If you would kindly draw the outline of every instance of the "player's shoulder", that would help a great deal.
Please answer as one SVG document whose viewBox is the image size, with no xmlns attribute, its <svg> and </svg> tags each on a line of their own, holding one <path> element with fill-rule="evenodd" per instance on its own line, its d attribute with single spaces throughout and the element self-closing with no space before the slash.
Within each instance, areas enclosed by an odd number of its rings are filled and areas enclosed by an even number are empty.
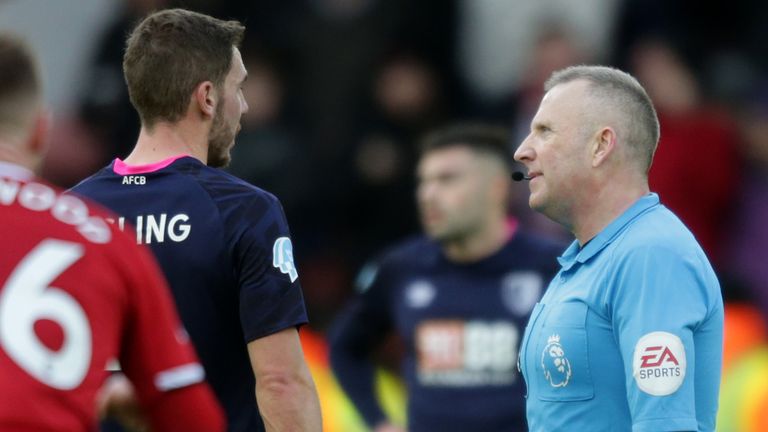
<svg viewBox="0 0 768 432">
<path fill-rule="evenodd" d="M 439 246 L 433 241 L 422 235 L 415 235 L 406 238 L 388 247 L 365 264 L 361 269 L 355 281 L 355 285 L 358 292 L 366 292 L 373 286 L 375 282 L 410 273 L 417 269 L 432 265 L 437 262 L 440 255 Z"/>
<path fill-rule="evenodd" d="M 45 213 L 46 223 L 45 231 L 51 234 L 57 235 L 70 241 L 74 241 L 90 247 L 99 249 L 102 254 L 110 254 L 109 250 L 116 251 L 131 250 L 135 247 L 133 240 L 114 225 L 115 215 L 109 210 L 86 197 L 71 192 L 50 184 L 40 178 L 16 180 L 17 184 L 16 202 L 18 211 L 38 214 Z M 32 223 L 32 218 L 28 219 Z"/>
<path fill-rule="evenodd" d="M 222 206 L 236 205 L 237 206 L 244 206 L 262 205 L 266 207 L 272 207 L 280 204 L 279 199 L 271 193 L 231 174 L 221 169 L 206 166 L 201 164 L 196 173 L 197 180 L 201 186 L 211 197 L 216 202 Z"/>
<path fill-rule="evenodd" d="M 554 257 L 560 256 L 569 244 L 557 238 L 524 229 L 520 229 L 514 235 L 508 244 L 508 248 L 513 250 L 516 253 L 522 252 L 526 254 L 534 253 L 538 255 L 544 255 Z"/>
<path fill-rule="evenodd" d="M 69 200 L 77 200 L 87 207 L 88 221 L 80 230 L 86 236 L 90 238 L 96 247 L 102 248 L 102 253 L 113 254 L 128 258 L 132 257 L 134 253 L 138 252 L 141 248 L 137 246 L 135 241 L 128 233 L 121 231 L 115 223 L 117 216 L 113 211 L 86 196 L 75 193 L 71 190 L 63 191 L 59 192 Z"/>
<path fill-rule="evenodd" d="M 205 187 L 217 190 L 221 189 L 231 191 L 236 191 L 241 193 L 259 195 L 272 195 L 264 190 L 222 169 L 208 166 L 201 163 L 198 168 L 196 175 L 199 182 Z"/>
<path fill-rule="evenodd" d="M 94 249 L 106 260 L 112 262 L 119 271 L 114 272 L 123 276 L 128 274 L 141 272 L 146 270 L 147 261 L 152 260 L 151 255 L 145 247 L 137 244 L 131 234 L 120 229 L 115 221 L 119 218 L 114 212 L 87 197 L 66 191 L 62 194 L 70 199 L 78 199 L 88 207 L 88 223 L 80 230 L 83 235 L 89 238 Z"/>
<path fill-rule="evenodd" d="M 116 175 L 112 169 L 112 163 L 101 168 L 89 176 L 85 178 L 68 190 L 80 194 L 84 191 L 88 190 L 94 187 L 98 180 L 105 177 L 110 177 Z"/>
<path fill-rule="evenodd" d="M 403 266 L 404 265 L 421 265 L 428 264 L 435 261 L 441 255 L 441 250 L 438 243 L 424 235 L 414 235 L 401 240 L 384 250 L 379 259 L 382 264 Z"/>
</svg>

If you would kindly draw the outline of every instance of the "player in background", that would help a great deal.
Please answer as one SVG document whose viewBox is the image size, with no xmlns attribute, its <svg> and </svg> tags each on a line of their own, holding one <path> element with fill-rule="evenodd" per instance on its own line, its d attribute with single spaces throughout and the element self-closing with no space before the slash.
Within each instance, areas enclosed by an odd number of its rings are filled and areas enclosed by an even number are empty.
<svg viewBox="0 0 768 432">
<path fill-rule="evenodd" d="M 178 319 L 167 287 L 149 252 L 133 244 L 132 239 L 105 222 L 105 213 L 77 197 L 66 195 L 35 178 L 32 172 L 40 163 L 45 147 L 48 118 L 43 106 L 37 68 L 30 52 L 18 38 L 0 33 L 0 243 L 0 408 L 0 431 L 92 431 L 96 426 L 97 395 L 108 376 L 106 364 L 117 358 L 134 385 L 140 402 L 153 430 L 216 431 L 225 429 L 223 413 L 204 379 L 204 373 Z"/>
<path fill-rule="evenodd" d="M 389 423 L 375 396 L 373 354 L 388 334 L 395 332 L 406 345 L 401 367 L 408 393 L 407 431 L 525 431 L 524 387 L 516 366 L 519 343 L 529 313 L 542 294 L 546 282 L 555 273 L 560 245 L 525 232 L 508 213 L 511 184 L 507 131 L 480 125 L 459 125 L 436 131 L 424 139 L 418 169 L 417 199 L 425 235 L 397 245 L 383 255 L 374 267 L 363 271 L 361 291 L 336 320 L 331 333 L 331 360 L 334 373 L 369 426 L 378 432 L 403 430 Z"/>
<path fill-rule="evenodd" d="M 238 47 L 245 29 L 237 21 L 224 21 L 178 8 L 152 13 L 139 23 L 128 38 L 123 67 L 131 101 L 141 117 L 142 126 L 136 146 L 125 161 L 118 159 L 75 187 L 74 191 L 106 205 L 121 216 L 115 223 L 122 228 L 129 225 L 135 227 L 136 241 L 151 247 L 170 284 L 179 313 L 206 370 L 207 377 L 226 412 L 232 431 L 315 431 L 321 428 L 320 408 L 314 384 L 302 352 L 297 329 L 308 321 L 297 270 L 294 264 L 289 229 L 279 201 L 274 196 L 219 169 L 228 163 L 242 114 L 248 109 L 240 89 L 247 76 Z"/>
</svg>

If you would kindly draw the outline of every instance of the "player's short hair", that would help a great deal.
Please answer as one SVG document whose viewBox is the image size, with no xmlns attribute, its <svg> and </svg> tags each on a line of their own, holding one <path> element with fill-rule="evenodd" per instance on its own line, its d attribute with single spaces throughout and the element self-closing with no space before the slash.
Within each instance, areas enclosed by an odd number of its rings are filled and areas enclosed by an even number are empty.
<svg viewBox="0 0 768 432">
<path fill-rule="evenodd" d="M 660 127 L 658 117 L 651 100 L 647 93 L 640 83 L 631 75 L 615 68 L 604 66 L 580 65 L 570 67 L 554 72 L 550 78 L 545 82 L 544 88 L 547 92 L 557 85 L 579 80 L 586 80 L 589 84 L 588 90 L 590 95 L 594 97 L 604 106 L 621 115 L 622 126 L 624 127 L 629 148 L 634 151 L 640 165 L 647 172 L 650 168 L 660 135 Z"/>
<path fill-rule="evenodd" d="M 170 9 L 153 13 L 141 21 L 128 37 L 123 63 L 123 68 L 131 102 L 138 112 L 143 125 L 150 128 L 159 121 L 175 122 L 181 119 L 187 110 L 193 90 L 203 81 L 211 81 L 217 88 L 221 88 L 232 63 L 233 48 L 240 45 L 246 28 L 238 21 L 224 21 L 202 14 L 182 9 Z"/>
<path fill-rule="evenodd" d="M 0 33 L 0 132 L 10 130 L 14 131 L 25 128 L 27 122 L 31 118 L 30 113 L 41 101 L 42 88 L 37 63 L 31 50 L 23 40 L 9 33 Z"/>
<path fill-rule="evenodd" d="M 439 128 L 429 133 L 422 138 L 419 144 L 419 149 L 421 157 L 433 151 L 457 146 L 466 147 L 477 153 L 494 157 L 501 162 L 506 170 L 511 170 L 510 134 L 508 129 L 500 126 L 476 123 L 462 123 Z"/>
</svg>

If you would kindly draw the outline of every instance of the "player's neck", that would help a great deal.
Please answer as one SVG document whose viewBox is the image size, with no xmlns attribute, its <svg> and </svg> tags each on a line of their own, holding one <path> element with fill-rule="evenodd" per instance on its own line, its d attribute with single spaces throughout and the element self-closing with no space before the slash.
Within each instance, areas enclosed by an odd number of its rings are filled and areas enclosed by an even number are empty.
<svg viewBox="0 0 768 432">
<path fill-rule="evenodd" d="M 207 164 L 208 140 L 208 131 L 200 127 L 191 127 L 183 120 L 177 123 L 158 123 L 150 130 L 142 126 L 137 143 L 130 155 L 123 161 L 130 165 L 142 165 L 155 163 L 176 156 L 187 154 Z"/>
<path fill-rule="evenodd" d="M 486 258 L 496 253 L 506 244 L 513 233 L 511 228 L 504 219 L 498 219 L 479 227 L 478 230 L 459 239 L 454 239 L 443 244 L 444 253 L 451 261 L 463 263 L 475 262 Z"/>
<path fill-rule="evenodd" d="M 22 169 L 27 170 L 30 172 L 35 172 L 39 164 L 40 158 L 28 152 L 21 150 L 18 144 L 8 141 L 4 141 L 0 140 L 0 162 L 3 162 L 14 165 Z"/>
</svg>

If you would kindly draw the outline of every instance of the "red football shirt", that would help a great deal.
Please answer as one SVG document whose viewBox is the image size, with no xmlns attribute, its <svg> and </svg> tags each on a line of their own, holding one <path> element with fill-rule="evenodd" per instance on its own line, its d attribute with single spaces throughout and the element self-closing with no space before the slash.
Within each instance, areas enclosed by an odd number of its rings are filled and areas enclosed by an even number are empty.
<svg viewBox="0 0 768 432">
<path fill-rule="evenodd" d="M 149 253 L 105 221 L 105 214 L 84 201 L 29 178 L 22 179 L 17 168 L 0 162 L 0 390 L 0 430 L 95 430 L 95 398 L 108 375 L 105 368 L 111 360 L 118 359 L 124 371 L 135 387 L 140 401 L 149 407 L 168 391 L 202 382 L 204 374 L 177 316 L 163 278 Z"/>
</svg>

